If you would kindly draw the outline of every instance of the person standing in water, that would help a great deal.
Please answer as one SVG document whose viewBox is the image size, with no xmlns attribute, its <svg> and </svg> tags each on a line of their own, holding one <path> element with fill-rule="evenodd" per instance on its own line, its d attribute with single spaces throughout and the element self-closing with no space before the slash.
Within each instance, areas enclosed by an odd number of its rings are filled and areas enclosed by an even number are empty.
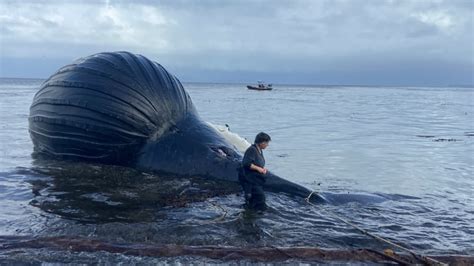
<svg viewBox="0 0 474 266">
<path fill-rule="evenodd" d="M 259 132 L 256 137 L 253 145 L 248 148 L 245 153 L 242 162 L 242 170 L 239 174 L 239 180 L 244 190 L 245 206 L 248 208 L 256 210 L 265 210 L 266 208 L 265 197 L 263 187 L 266 180 L 267 169 L 265 167 L 265 160 L 263 154 L 263 150 L 267 148 L 271 139 L 269 135 L 263 132 Z"/>
</svg>

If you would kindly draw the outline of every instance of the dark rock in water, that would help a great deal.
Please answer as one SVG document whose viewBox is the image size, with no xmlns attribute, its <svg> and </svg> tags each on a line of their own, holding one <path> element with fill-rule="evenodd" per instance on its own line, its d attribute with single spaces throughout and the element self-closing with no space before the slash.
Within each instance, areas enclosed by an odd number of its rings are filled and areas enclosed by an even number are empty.
<svg viewBox="0 0 474 266">
<path fill-rule="evenodd" d="M 432 135 L 416 135 L 417 137 L 424 138 L 433 138 L 436 136 Z"/>
<path fill-rule="evenodd" d="M 451 138 L 448 139 L 444 138 L 439 138 L 437 139 L 432 140 L 435 142 L 456 142 L 461 141 L 463 140 Z"/>
</svg>

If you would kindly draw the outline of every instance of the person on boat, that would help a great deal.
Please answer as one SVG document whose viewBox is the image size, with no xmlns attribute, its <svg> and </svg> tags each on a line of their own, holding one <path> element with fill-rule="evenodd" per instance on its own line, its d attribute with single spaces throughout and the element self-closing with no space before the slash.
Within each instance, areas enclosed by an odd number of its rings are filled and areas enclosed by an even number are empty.
<svg viewBox="0 0 474 266">
<path fill-rule="evenodd" d="M 263 187 L 266 180 L 267 169 L 265 167 L 265 160 L 263 154 L 263 150 L 267 148 L 271 139 L 269 135 L 263 132 L 259 132 L 255 138 L 254 144 L 247 149 L 242 160 L 242 167 L 239 173 L 239 181 L 243 188 L 246 208 L 262 211 L 266 209 L 265 197 Z"/>
</svg>

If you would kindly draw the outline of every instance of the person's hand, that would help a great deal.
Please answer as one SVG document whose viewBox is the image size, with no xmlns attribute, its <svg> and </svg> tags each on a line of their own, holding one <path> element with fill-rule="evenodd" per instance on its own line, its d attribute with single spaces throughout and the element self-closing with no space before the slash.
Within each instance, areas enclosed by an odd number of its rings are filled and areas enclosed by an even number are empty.
<svg viewBox="0 0 474 266">
<path fill-rule="evenodd" d="M 265 168 L 261 168 L 260 171 L 261 174 L 266 174 L 267 173 L 267 169 Z"/>
</svg>

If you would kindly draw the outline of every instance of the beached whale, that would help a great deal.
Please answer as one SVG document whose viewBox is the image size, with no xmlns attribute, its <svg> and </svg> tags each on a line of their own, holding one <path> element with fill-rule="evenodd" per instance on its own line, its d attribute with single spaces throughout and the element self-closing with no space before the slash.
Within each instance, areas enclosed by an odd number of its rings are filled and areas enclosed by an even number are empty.
<svg viewBox="0 0 474 266">
<path fill-rule="evenodd" d="M 29 130 L 36 154 L 59 159 L 96 162 L 127 166 L 140 170 L 171 174 L 179 176 L 197 176 L 212 179 L 238 182 L 237 169 L 241 162 L 242 156 L 233 145 L 225 140 L 222 135 L 208 124 L 201 120 L 189 96 L 178 79 L 159 64 L 139 55 L 126 52 L 104 52 L 85 57 L 61 68 L 43 83 L 34 97 L 30 110 L 29 121 Z M 268 180 L 265 186 L 266 190 L 307 198 L 311 190 L 268 172 Z M 322 201 L 322 198 L 313 196 L 312 201 Z"/>
</svg>

